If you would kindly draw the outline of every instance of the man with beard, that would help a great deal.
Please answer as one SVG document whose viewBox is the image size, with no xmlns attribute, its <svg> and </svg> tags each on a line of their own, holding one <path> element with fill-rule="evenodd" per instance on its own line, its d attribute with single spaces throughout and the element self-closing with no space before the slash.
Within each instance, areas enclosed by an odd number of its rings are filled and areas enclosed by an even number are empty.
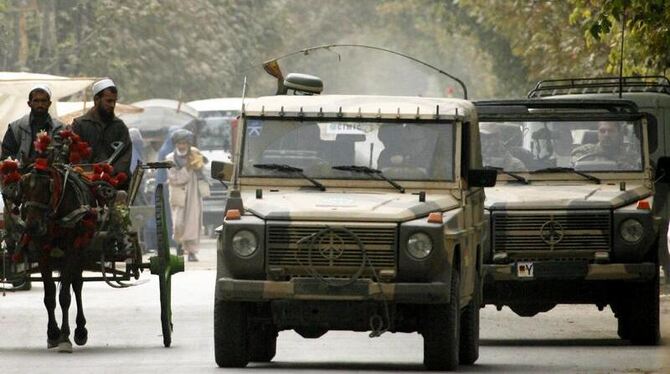
<svg viewBox="0 0 670 374">
<path fill-rule="evenodd" d="M 83 161 L 93 163 L 104 162 L 110 158 L 114 152 L 113 143 L 120 141 L 122 150 L 112 165 L 115 173 L 124 172 L 128 178 L 116 188 L 127 190 L 130 174 L 130 165 L 132 154 L 132 146 L 128 128 L 122 120 L 115 116 L 114 111 L 118 96 L 118 91 L 112 79 L 106 78 L 93 83 L 92 90 L 94 101 L 94 106 L 82 116 L 74 119 L 73 124 L 73 131 L 91 146 L 92 150 L 90 158 Z"/>
<path fill-rule="evenodd" d="M 637 154 L 623 143 L 623 136 L 621 126 L 616 122 L 598 122 L 598 143 L 594 144 L 586 144 L 577 148 L 572 151 L 572 161 L 573 165 L 583 161 L 615 161 L 618 170 L 632 170 L 639 169 L 641 157 L 640 152 L 638 147 Z"/>
<path fill-rule="evenodd" d="M 45 131 L 50 135 L 61 129 L 65 124 L 51 117 L 48 111 L 51 104 L 51 92 L 48 86 L 44 85 L 35 85 L 29 93 L 27 103 L 31 110 L 30 113 L 15 121 L 10 123 L 3 139 L 0 159 L 4 160 L 10 157 L 25 162 L 32 162 L 37 155 L 33 143 L 39 132 Z"/>
</svg>

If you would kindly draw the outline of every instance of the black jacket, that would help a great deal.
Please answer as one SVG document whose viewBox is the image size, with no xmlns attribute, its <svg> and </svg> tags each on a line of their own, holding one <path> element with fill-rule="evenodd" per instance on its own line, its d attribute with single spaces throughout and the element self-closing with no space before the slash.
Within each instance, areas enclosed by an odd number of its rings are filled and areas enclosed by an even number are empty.
<svg viewBox="0 0 670 374">
<path fill-rule="evenodd" d="M 91 157 L 83 162 L 96 163 L 106 161 L 113 154 L 114 150 L 111 145 L 114 141 L 121 141 L 123 144 L 123 150 L 115 162 L 112 163 L 115 173 L 124 172 L 128 176 L 128 180 L 118 188 L 126 189 L 130 178 L 130 163 L 132 155 L 132 146 L 128 129 L 124 122 L 116 116 L 109 122 L 103 121 L 94 107 L 82 116 L 74 119 L 73 124 L 73 131 L 79 135 L 84 141 L 88 142 L 92 149 Z"/>
</svg>

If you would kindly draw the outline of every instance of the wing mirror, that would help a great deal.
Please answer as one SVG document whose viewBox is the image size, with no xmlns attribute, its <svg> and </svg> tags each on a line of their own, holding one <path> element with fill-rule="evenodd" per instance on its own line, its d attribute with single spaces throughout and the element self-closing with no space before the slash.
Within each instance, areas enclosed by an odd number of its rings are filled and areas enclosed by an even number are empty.
<svg viewBox="0 0 670 374">
<path fill-rule="evenodd" d="M 218 161 L 211 161 L 211 178 L 223 182 L 230 181 L 231 177 L 232 177 L 234 164 Z"/>
<path fill-rule="evenodd" d="M 470 169 L 467 176 L 468 180 L 468 185 L 471 187 L 491 187 L 495 186 L 498 172 L 496 169 Z"/>
</svg>

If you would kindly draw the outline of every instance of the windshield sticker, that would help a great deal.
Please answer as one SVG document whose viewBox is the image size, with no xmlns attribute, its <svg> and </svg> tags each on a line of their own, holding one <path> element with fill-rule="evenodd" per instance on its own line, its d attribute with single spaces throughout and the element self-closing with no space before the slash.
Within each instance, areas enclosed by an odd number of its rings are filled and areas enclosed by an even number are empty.
<svg viewBox="0 0 670 374">
<path fill-rule="evenodd" d="M 260 136 L 262 130 L 263 124 L 261 121 L 255 120 L 249 120 L 247 124 L 247 135 L 250 136 Z"/>
<path fill-rule="evenodd" d="M 326 133 L 330 135 L 349 134 L 354 134 L 352 135 L 360 134 L 364 134 L 370 131 L 369 125 L 361 123 L 353 123 L 335 122 L 333 123 L 327 123 Z"/>
</svg>

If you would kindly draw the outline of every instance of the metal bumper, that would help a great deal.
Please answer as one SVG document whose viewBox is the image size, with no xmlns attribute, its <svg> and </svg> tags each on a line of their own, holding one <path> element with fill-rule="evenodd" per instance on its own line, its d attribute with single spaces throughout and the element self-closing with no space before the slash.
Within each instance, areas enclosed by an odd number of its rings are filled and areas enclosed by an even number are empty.
<svg viewBox="0 0 670 374">
<path fill-rule="evenodd" d="M 421 304 L 448 303 L 450 299 L 450 285 L 442 282 L 422 283 L 378 283 L 368 279 L 360 279 L 346 286 L 333 286 L 315 278 L 296 278 L 286 281 L 239 280 L 227 278 L 221 278 L 217 281 L 216 294 L 216 300 L 237 301 L 299 300 L 359 301 L 367 300 L 380 301 L 384 300 L 399 303 L 412 303 Z"/>
<path fill-rule="evenodd" d="M 583 262 L 545 261 L 537 261 L 535 262 L 518 262 L 509 264 L 493 265 L 484 265 L 485 281 L 522 281 L 545 280 L 569 280 L 602 281 L 612 280 L 625 281 L 652 280 L 658 270 L 656 264 L 650 262 L 646 263 L 624 264 L 591 264 Z"/>
</svg>

